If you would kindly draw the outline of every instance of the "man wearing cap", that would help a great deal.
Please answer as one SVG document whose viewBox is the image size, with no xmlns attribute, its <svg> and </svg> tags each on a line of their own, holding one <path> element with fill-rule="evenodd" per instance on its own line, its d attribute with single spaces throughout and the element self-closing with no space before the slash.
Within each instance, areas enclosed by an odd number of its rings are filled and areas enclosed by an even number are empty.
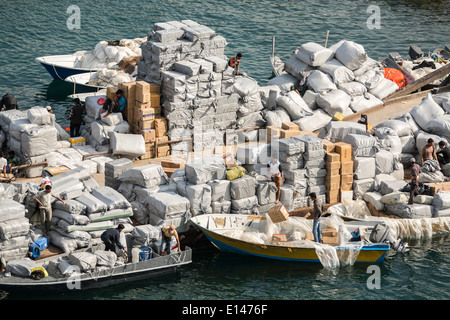
<svg viewBox="0 0 450 320">
<path fill-rule="evenodd" d="M 52 108 L 51 106 L 47 106 L 46 109 L 50 115 L 50 121 L 51 121 L 50 125 L 54 126 L 56 119 L 55 114 L 54 116 Z"/>
<path fill-rule="evenodd" d="M 410 192 L 410 198 L 408 204 L 413 204 L 415 195 L 417 195 L 420 193 L 417 191 L 419 175 L 422 172 L 420 167 L 416 162 L 415 158 L 411 158 L 410 161 L 412 166 L 411 167 L 411 173 Z"/>
</svg>

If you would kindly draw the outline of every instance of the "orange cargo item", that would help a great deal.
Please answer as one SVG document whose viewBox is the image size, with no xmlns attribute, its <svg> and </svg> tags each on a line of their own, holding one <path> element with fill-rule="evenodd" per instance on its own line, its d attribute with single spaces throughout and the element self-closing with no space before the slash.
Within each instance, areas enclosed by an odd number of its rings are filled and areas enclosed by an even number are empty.
<svg viewBox="0 0 450 320">
<path fill-rule="evenodd" d="M 384 68 L 384 76 L 385 78 L 394 82 L 401 88 L 405 86 L 406 86 L 406 78 L 403 73 L 399 70 L 391 68 Z"/>
</svg>

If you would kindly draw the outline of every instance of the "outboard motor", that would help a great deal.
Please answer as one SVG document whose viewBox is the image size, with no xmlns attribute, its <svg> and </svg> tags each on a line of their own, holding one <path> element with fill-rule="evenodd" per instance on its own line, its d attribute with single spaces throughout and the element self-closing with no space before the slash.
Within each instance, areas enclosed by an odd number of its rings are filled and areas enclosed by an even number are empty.
<svg viewBox="0 0 450 320">
<path fill-rule="evenodd" d="M 386 225 L 382 224 L 376 224 L 371 233 L 369 239 L 372 243 L 378 243 L 389 242 L 394 251 L 399 252 L 403 252 L 407 251 L 407 246 L 409 245 L 402 243 L 404 242 L 400 239 L 395 240 L 390 234 L 389 228 Z"/>
</svg>

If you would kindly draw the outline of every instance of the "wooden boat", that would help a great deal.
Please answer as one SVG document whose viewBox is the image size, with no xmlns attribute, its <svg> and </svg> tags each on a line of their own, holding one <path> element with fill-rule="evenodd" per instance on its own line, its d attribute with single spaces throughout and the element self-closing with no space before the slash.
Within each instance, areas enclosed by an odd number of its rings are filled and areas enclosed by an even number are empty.
<svg viewBox="0 0 450 320">
<path fill-rule="evenodd" d="M 173 253 L 169 255 L 160 256 L 156 253 L 152 251 L 152 257 L 147 260 L 140 261 L 136 263 L 128 263 L 110 268 L 95 269 L 89 272 L 78 274 L 76 276 L 64 277 L 58 276 L 48 271 L 49 275 L 47 277 L 37 280 L 31 277 L 10 276 L 6 276 L 4 272 L 0 274 L 0 290 L 12 293 L 51 293 L 62 292 L 72 290 L 83 290 L 127 283 L 134 281 L 146 279 L 176 272 L 179 267 L 188 264 L 192 262 L 192 251 L 188 246 L 180 253 Z M 54 261 L 64 255 L 59 255 L 36 261 L 47 270 L 50 261 Z M 89 248 L 84 251 L 96 251 L 92 248 Z"/>
<path fill-rule="evenodd" d="M 317 246 L 324 246 L 308 240 L 289 242 L 291 241 L 275 241 L 271 243 L 260 243 L 243 240 L 227 235 L 227 231 L 244 230 L 250 232 L 258 232 L 258 230 L 264 230 L 267 222 L 267 218 L 262 216 L 235 214 L 207 214 L 194 217 L 189 220 L 195 228 L 199 228 L 211 243 L 217 248 L 222 251 L 254 256 L 271 259 L 299 262 L 310 262 L 319 263 L 320 259 L 316 251 Z M 386 253 L 390 248 L 389 243 L 371 243 L 366 240 L 360 248 L 359 254 L 354 262 L 361 263 L 381 263 L 384 259 Z M 364 226 L 369 231 L 379 222 L 373 221 L 367 221 L 351 219 L 345 223 L 348 229 Z M 347 254 L 352 250 L 353 244 L 349 243 L 344 245 L 335 247 L 338 256 Z M 289 219 L 295 218 L 304 219 L 299 217 L 290 217 Z"/>
<path fill-rule="evenodd" d="M 36 58 L 35 61 L 43 65 L 52 77 L 57 80 L 63 80 L 69 77 L 77 74 L 89 72 L 94 72 L 98 69 L 92 69 L 75 67 L 75 64 L 78 58 L 79 58 L 87 51 L 79 51 L 72 54 L 64 55 L 56 55 L 44 56 Z"/>
</svg>

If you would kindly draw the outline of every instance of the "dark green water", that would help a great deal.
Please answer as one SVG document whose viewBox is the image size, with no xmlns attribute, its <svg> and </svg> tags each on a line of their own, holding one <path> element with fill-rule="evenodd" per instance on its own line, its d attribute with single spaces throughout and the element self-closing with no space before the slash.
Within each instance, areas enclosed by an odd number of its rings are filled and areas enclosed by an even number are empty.
<svg viewBox="0 0 450 320">
<path fill-rule="evenodd" d="M 418 44 L 426 53 L 450 43 L 450 1 L 314 1 L 310 0 L 266 1 L 191 1 L 172 0 L 156 1 L 50 1 L 0 0 L 0 94 L 9 92 L 16 96 L 23 109 L 38 105 L 43 106 L 50 105 L 56 110 L 57 120 L 64 125 L 69 108 L 67 95 L 73 93 L 72 85 L 59 81 L 54 81 L 44 68 L 33 60 L 38 56 L 70 53 L 80 50 L 90 50 L 101 40 L 144 37 L 155 23 L 173 20 L 191 19 L 210 27 L 227 39 L 226 55 L 230 56 L 240 51 L 245 56 L 240 68 L 264 85 L 272 74 L 269 61 L 272 50 L 272 37 L 276 36 L 276 54 L 286 59 L 299 44 L 310 41 L 325 43 L 326 31 L 330 31 L 328 45 L 345 38 L 362 44 L 371 58 L 385 57 L 390 52 L 396 51 L 406 57 L 410 44 Z M 181 269 L 172 277 L 80 293 L 34 297 L 2 295 L 2 299 L 168 300 L 219 300 L 228 299 L 301 300 L 321 299 L 334 300 L 437 300 L 449 298 L 450 268 L 450 242 L 448 238 L 441 238 L 424 244 L 404 254 L 389 254 L 381 267 L 381 290 L 367 289 L 367 265 L 358 265 L 328 271 L 319 265 L 303 265 L 265 260 L 221 253 L 212 247 L 194 248 L 193 263 Z M 78 5 L 81 12 L 81 30 L 69 30 L 65 24 L 70 15 L 65 11 L 72 4 Z M 367 22 L 371 14 L 366 11 L 371 4 L 380 8 L 380 29 L 368 29 Z"/>
</svg>

